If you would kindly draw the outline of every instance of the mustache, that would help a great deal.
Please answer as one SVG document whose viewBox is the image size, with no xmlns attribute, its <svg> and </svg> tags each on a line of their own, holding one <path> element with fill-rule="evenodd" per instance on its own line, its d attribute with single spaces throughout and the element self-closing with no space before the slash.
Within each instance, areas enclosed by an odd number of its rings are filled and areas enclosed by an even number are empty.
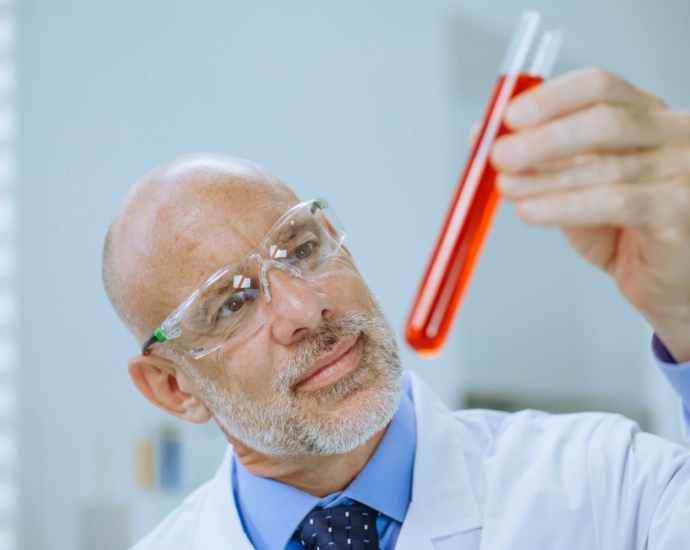
<svg viewBox="0 0 690 550">
<path fill-rule="evenodd" d="M 336 319 L 326 320 L 322 322 L 318 329 L 303 338 L 297 345 L 293 353 L 280 362 L 276 369 L 277 374 L 273 384 L 273 389 L 278 392 L 287 393 L 308 370 L 325 354 L 331 351 L 336 344 L 343 340 L 367 334 L 370 321 L 367 316 L 359 312 L 345 314 Z"/>
</svg>

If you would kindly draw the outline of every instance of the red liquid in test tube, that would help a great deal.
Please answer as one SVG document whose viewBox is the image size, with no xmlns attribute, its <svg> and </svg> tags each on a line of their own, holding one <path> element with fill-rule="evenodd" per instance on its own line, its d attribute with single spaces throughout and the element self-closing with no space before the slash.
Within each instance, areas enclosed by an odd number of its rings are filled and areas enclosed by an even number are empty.
<svg viewBox="0 0 690 550">
<path fill-rule="evenodd" d="M 508 132 L 503 120 L 508 103 L 515 96 L 541 83 L 551 71 L 562 37 L 561 31 L 547 23 L 538 12 L 525 12 L 506 54 L 502 70 L 494 89 L 482 128 L 456 193 L 407 324 L 406 337 L 409 344 L 423 357 L 436 356 L 445 342 L 461 300 L 465 292 L 498 204 L 500 196 L 495 184 L 496 173 L 489 161 L 490 150 L 496 138 Z"/>
</svg>

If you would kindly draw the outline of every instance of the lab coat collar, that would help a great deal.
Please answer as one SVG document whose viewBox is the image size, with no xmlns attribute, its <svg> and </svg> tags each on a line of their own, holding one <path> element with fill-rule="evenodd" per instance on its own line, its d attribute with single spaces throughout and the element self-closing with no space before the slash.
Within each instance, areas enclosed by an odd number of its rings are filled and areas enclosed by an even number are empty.
<svg viewBox="0 0 690 550">
<path fill-rule="evenodd" d="M 412 500 L 396 546 L 396 550 L 431 550 L 436 548 L 433 541 L 442 538 L 446 539 L 453 535 L 481 527 L 483 523 L 483 518 L 471 484 L 462 444 L 462 433 L 454 417 L 425 383 L 415 373 L 410 373 L 416 414 L 417 430 L 417 446 L 413 478 Z"/>
<path fill-rule="evenodd" d="M 471 485 L 462 446 L 462 434 L 455 419 L 426 384 L 415 373 L 408 373 L 411 380 L 417 427 L 417 444 L 413 476 L 412 499 L 395 550 L 435 550 L 434 540 L 481 527 L 483 519 Z M 229 446 L 220 468 L 211 482 L 200 514 L 193 546 L 193 550 L 226 550 L 231 541 L 234 550 L 253 550 L 253 547 L 245 535 L 233 497 L 231 473 L 232 446 Z"/>
<path fill-rule="evenodd" d="M 209 490 L 200 514 L 193 545 L 193 550 L 226 550 L 231 546 L 236 550 L 254 550 L 243 529 L 233 495 L 231 473 L 231 460 L 233 453 L 233 449 L 230 444 L 220 467 L 210 484 Z"/>
</svg>

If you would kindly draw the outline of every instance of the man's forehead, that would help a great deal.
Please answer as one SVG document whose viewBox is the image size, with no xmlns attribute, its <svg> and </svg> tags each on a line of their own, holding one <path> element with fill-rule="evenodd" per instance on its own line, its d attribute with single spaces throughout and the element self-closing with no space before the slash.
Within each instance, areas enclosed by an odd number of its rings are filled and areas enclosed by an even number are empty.
<svg viewBox="0 0 690 550">
<path fill-rule="evenodd" d="M 178 239 L 172 243 L 167 257 L 174 258 L 181 263 L 179 271 L 188 287 L 196 288 L 219 269 L 236 262 L 246 260 L 246 256 L 256 248 L 283 214 L 292 206 L 294 201 L 283 200 L 250 205 L 245 203 L 244 208 L 232 209 L 235 214 L 223 211 L 219 216 L 210 211 L 197 226 L 187 226 L 187 230 L 178 235 Z M 220 201 L 216 206 L 222 209 L 224 204 Z"/>
<path fill-rule="evenodd" d="M 151 306 L 149 312 L 152 319 L 166 316 L 199 285 L 218 269 L 231 263 L 256 247 L 280 216 L 299 200 L 287 186 L 265 169 L 251 163 L 230 157 L 201 155 L 194 158 L 175 161 L 171 167 L 163 166 L 144 179 L 123 202 L 123 212 L 117 225 L 121 231 L 113 240 L 120 243 L 119 249 L 126 254 L 119 266 L 123 282 L 129 279 L 127 297 L 135 309 Z"/>
</svg>

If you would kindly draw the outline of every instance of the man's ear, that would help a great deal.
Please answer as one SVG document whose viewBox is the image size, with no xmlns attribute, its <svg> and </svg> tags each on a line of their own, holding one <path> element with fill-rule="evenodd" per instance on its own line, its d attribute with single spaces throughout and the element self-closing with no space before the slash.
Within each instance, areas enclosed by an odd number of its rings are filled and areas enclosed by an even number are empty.
<svg viewBox="0 0 690 550">
<path fill-rule="evenodd" d="M 206 423 L 211 417 L 211 413 L 205 404 L 194 395 L 188 392 L 192 386 L 188 378 L 176 364 L 166 359 L 152 355 L 139 355 L 130 359 L 128 363 L 128 372 L 133 382 L 140 392 L 152 403 L 175 417 L 194 423 Z"/>
</svg>

